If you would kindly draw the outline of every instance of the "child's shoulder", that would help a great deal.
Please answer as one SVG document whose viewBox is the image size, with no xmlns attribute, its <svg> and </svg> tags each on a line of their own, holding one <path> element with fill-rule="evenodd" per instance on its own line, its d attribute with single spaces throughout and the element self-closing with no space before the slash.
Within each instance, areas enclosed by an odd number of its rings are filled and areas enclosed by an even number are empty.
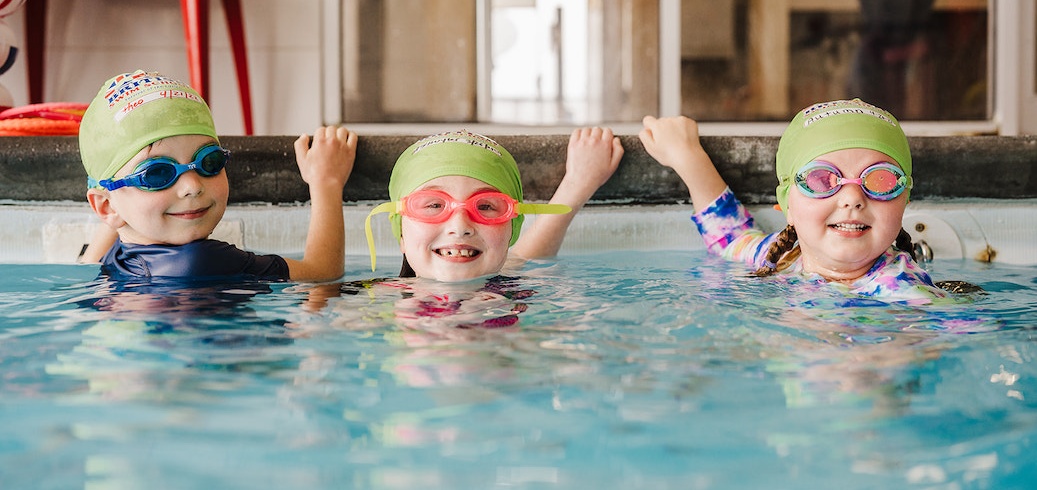
<svg viewBox="0 0 1037 490">
<path fill-rule="evenodd" d="M 102 265 L 102 271 L 111 274 L 140 277 L 153 276 L 176 277 L 248 275 L 267 280 L 288 280 L 288 267 L 284 258 L 274 254 L 261 255 L 243 250 L 230 243 L 209 239 L 203 239 L 180 245 L 156 244 L 139 245 L 135 244 L 117 243 L 105 258 Z"/>
</svg>

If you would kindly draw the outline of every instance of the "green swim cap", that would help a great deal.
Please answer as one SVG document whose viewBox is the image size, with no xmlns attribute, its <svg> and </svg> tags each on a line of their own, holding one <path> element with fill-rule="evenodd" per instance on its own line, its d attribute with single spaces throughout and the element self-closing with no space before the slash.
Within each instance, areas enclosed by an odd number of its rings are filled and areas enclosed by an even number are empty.
<svg viewBox="0 0 1037 490">
<path fill-rule="evenodd" d="M 857 99 L 832 101 L 815 104 L 799 112 L 793 119 L 781 137 L 776 156 L 776 172 L 779 182 L 776 191 L 777 202 L 785 214 L 788 209 L 788 194 L 797 172 L 806 164 L 821 155 L 838 150 L 856 148 L 872 149 L 883 153 L 894 159 L 909 178 L 912 172 L 912 160 L 906 136 L 897 120 L 887 111 Z M 909 197 L 909 188 L 903 194 Z"/>
<path fill-rule="evenodd" d="M 96 187 L 98 181 L 112 177 L 135 155 L 154 142 L 168 137 L 184 135 L 205 135 L 217 139 L 215 128 L 210 109 L 198 93 L 186 84 L 157 74 L 139 70 L 113 77 L 104 83 L 84 114 L 80 125 L 79 144 L 82 162 L 89 176 L 90 187 Z"/>
<path fill-rule="evenodd" d="M 388 187 L 390 200 L 395 202 L 406 196 L 423 184 L 435 178 L 446 176 L 466 176 L 482 181 L 522 203 L 523 193 L 519 170 L 513 157 L 505 148 L 487 137 L 464 130 L 459 130 L 428 136 L 418 141 L 405 150 L 397 160 L 391 174 Z M 512 220 L 511 246 L 517 241 L 525 217 L 521 214 Z M 391 213 L 389 217 L 395 237 L 400 240 L 402 219 L 399 214 Z"/>
</svg>

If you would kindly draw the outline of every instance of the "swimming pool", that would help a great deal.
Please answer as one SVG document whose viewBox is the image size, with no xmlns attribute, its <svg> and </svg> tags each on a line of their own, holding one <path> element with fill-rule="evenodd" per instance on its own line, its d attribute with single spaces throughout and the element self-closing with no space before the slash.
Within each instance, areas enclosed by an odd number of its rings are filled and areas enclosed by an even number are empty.
<svg viewBox="0 0 1037 490">
<path fill-rule="evenodd" d="M 935 279 L 968 279 L 987 290 L 948 304 L 917 307 L 845 300 L 820 294 L 794 294 L 781 282 L 743 277 L 740 267 L 707 256 L 700 250 L 583 252 L 529 265 L 519 277 L 461 286 L 417 284 L 406 290 L 381 283 L 319 287 L 279 284 L 146 284 L 118 287 L 95 280 L 96 267 L 58 264 L 6 264 L 0 292 L 0 488 L 827 488 L 1025 488 L 1037 477 L 1032 455 L 1037 432 L 1036 266 L 939 259 L 930 266 Z M 375 275 L 363 270 L 366 256 L 350 256 L 348 278 L 391 277 L 398 261 L 385 258 Z"/>
</svg>

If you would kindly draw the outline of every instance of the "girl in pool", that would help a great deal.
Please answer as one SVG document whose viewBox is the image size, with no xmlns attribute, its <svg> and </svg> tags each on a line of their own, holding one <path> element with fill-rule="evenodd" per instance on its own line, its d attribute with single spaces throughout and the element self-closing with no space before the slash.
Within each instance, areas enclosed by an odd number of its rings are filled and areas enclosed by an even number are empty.
<svg viewBox="0 0 1037 490">
<path fill-rule="evenodd" d="M 388 315 L 407 326 L 454 335 L 458 326 L 465 330 L 510 327 L 527 306 L 520 301 L 533 293 L 512 275 L 526 260 L 552 257 L 558 252 L 575 213 L 615 171 L 623 154 L 622 144 L 609 128 L 580 128 L 570 134 L 564 176 L 548 204 L 525 204 L 518 165 L 506 149 L 487 137 L 462 130 L 433 135 L 417 141 L 401 154 L 392 171 L 389 183 L 390 201 L 374 208 L 366 220 L 366 232 L 374 271 L 376 263 L 371 218 L 386 212 L 404 258 L 399 278 L 348 282 L 332 288 L 314 287 L 307 306 L 309 310 L 322 309 L 330 299 L 340 295 L 346 306 L 332 308 L 336 317 L 330 322 L 353 328 L 364 328 L 365 319 Z M 370 312 L 369 307 L 356 304 L 349 298 L 376 288 L 394 288 L 403 297 L 391 305 L 393 312 Z M 541 214 L 527 229 L 520 239 L 525 214 Z"/>
<path fill-rule="evenodd" d="M 580 128 L 572 133 L 567 150 L 566 171 L 549 204 L 524 204 L 522 186 L 517 163 L 507 150 L 489 138 L 466 131 L 448 132 L 423 138 L 406 149 L 396 162 L 389 181 L 390 202 L 377 206 L 368 217 L 366 228 L 374 271 L 375 254 L 369 219 L 376 214 L 387 213 L 404 258 L 400 276 L 425 278 L 446 282 L 456 282 L 497 275 L 508 265 L 556 255 L 574 215 L 614 172 L 623 154 L 622 144 L 607 128 Z M 520 234 L 525 214 L 541 214 L 522 238 Z"/>
<path fill-rule="evenodd" d="M 649 154 L 663 165 L 674 169 L 687 186 L 695 212 L 692 218 L 711 253 L 752 265 L 760 277 L 780 272 L 804 275 L 811 282 L 835 284 L 853 294 L 911 301 L 926 301 L 947 296 L 943 290 L 935 287 L 929 275 L 913 260 L 911 239 L 901 224 L 912 185 L 912 160 L 906 136 L 894 116 L 880 108 L 856 99 L 818 103 L 799 112 L 782 135 L 776 155 L 777 201 L 789 224 L 779 233 L 767 234 L 753 227 L 753 219 L 727 186 L 700 144 L 697 123 L 685 117 L 662 118 L 646 116 L 639 136 Z"/>
</svg>

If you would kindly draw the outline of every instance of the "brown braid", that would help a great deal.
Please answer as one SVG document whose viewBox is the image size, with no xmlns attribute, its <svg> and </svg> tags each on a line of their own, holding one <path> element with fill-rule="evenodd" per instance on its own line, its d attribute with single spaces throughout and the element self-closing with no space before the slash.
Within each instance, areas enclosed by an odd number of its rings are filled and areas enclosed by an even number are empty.
<svg viewBox="0 0 1037 490">
<path fill-rule="evenodd" d="M 779 263 L 785 254 L 794 249 L 798 240 L 798 236 L 794 227 L 790 224 L 778 234 L 775 240 L 768 249 L 765 259 L 769 264 L 761 267 L 752 273 L 753 276 L 762 277 L 773 274 L 783 268 Z M 769 263 L 774 264 L 773 268 Z M 781 264 L 787 266 L 787 264 Z"/>
<path fill-rule="evenodd" d="M 913 242 L 910 235 L 906 230 L 902 228 L 895 240 L 894 246 L 898 249 L 909 253 L 913 259 L 917 262 L 918 258 L 915 251 Z"/>
</svg>

